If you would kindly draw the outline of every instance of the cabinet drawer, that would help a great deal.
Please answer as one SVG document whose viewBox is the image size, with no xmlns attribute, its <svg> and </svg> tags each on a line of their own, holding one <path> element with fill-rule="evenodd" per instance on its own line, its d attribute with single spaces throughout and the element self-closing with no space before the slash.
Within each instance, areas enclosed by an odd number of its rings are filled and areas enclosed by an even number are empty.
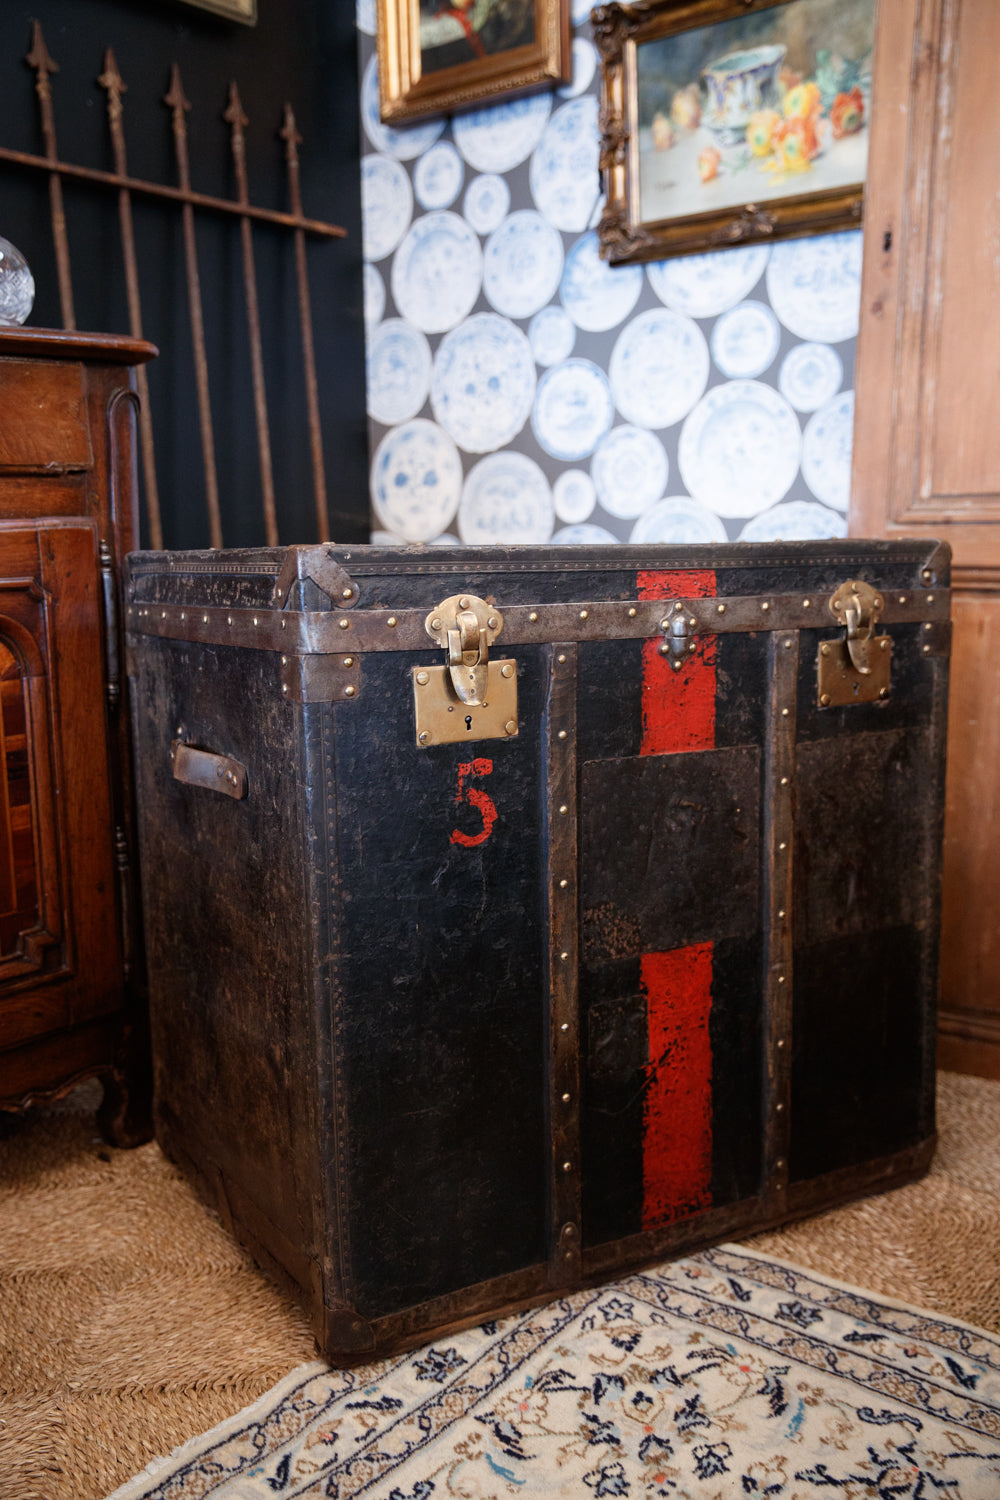
<svg viewBox="0 0 1000 1500">
<path fill-rule="evenodd" d="M 75 363 L 0 359 L 0 468 L 29 470 L 85 469 L 92 466 L 93 458 L 88 427 L 83 365 Z"/>
</svg>

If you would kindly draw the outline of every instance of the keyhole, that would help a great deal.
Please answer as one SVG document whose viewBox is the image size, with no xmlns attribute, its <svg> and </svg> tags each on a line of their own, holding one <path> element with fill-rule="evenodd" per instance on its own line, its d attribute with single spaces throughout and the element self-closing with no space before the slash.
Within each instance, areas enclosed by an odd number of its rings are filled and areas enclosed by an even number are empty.
<svg viewBox="0 0 1000 1500">
<path fill-rule="evenodd" d="M 467 731 L 471 731 L 472 725 L 472 715 L 466 715 L 465 720 Z"/>
</svg>

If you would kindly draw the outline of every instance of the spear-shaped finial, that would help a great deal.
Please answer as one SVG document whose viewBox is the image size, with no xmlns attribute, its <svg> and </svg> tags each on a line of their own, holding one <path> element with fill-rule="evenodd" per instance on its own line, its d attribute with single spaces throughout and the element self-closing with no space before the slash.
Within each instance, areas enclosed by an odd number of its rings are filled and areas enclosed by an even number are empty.
<svg viewBox="0 0 1000 1500">
<path fill-rule="evenodd" d="M 242 204 L 249 203 L 245 155 L 244 129 L 250 123 L 243 110 L 236 82 L 233 80 L 230 85 L 228 105 L 222 117 L 231 127 L 231 143 L 238 190 L 238 201 Z"/>
<path fill-rule="evenodd" d="M 283 124 L 278 134 L 286 142 L 286 162 L 288 174 L 290 204 L 293 214 L 301 217 L 302 211 L 299 171 L 298 147 L 303 139 L 297 129 L 292 104 L 285 102 Z"/>
<path fill-rule="evenodd" d="M 48 97 L 50 93 L 48 82 L 48 75 L 59 71 L 58 66 L 48 53 L 39 21 L 35 19 L 32 24 L 32 32 L 31 49 L 24 60 L 36 73 L 36 89 L 40 96 Z"/>
<path fill-rule="evenodd" d="M 107 92 L 109 117 L 113 127 L 116 122 L 120 121 L 122 113 L 121 96 L 128 90 L 119 72 L 113 50 L 109 47 L 105 51 L 104 70 L 96 82 Z"/>
</svg>

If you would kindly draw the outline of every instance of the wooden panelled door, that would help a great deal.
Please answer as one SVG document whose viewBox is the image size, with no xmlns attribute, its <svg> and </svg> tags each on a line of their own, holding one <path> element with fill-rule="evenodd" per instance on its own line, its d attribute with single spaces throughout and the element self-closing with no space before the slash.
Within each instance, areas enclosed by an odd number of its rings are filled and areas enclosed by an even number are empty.
<svg viewBox="0 0 1000 1500">
<path fill-rule="evenodd" d="M 996 408 L 1000 367 L 1000 96 L 996 88 L 996 61 L 1000 56 L 1000 4 L 995 0 L 882 0 L 878 11 L 871 152 L 865 210 L 865 243 L 857 369 L 851 529 L 853 535 L 920 535 L 948 540 L 954 550 L 954 627 L 945 839 L 939 1062 L 945 1067 L 1000 1078 L 1000 587 L 1000 414 Z"/>
</svg>

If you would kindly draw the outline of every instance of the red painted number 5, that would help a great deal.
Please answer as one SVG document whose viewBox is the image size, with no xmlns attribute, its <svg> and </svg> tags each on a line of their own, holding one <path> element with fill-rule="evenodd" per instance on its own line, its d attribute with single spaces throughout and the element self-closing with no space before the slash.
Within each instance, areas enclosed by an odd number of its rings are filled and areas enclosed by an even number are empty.
<svg viewBox="0 0 1000 1500">
<path fill-rule="evenodd" d="M 464 802 L 477 809 L 482 819 L 482 830 L 471 835 L 458 829 L 451 831 L 450 842 L 465 847 L 473 847 L 484 843 L 489 837 L 497 818 L 497 810 L 491 798 L 478 786 L 467 783 L 474 777 L 483 777 L 491 774 L 493 769 L 492 759 L 478 758 L 471 762 L 460 764 L 458 770 L 458 789 L 455 801 Z"/>
</svg>

